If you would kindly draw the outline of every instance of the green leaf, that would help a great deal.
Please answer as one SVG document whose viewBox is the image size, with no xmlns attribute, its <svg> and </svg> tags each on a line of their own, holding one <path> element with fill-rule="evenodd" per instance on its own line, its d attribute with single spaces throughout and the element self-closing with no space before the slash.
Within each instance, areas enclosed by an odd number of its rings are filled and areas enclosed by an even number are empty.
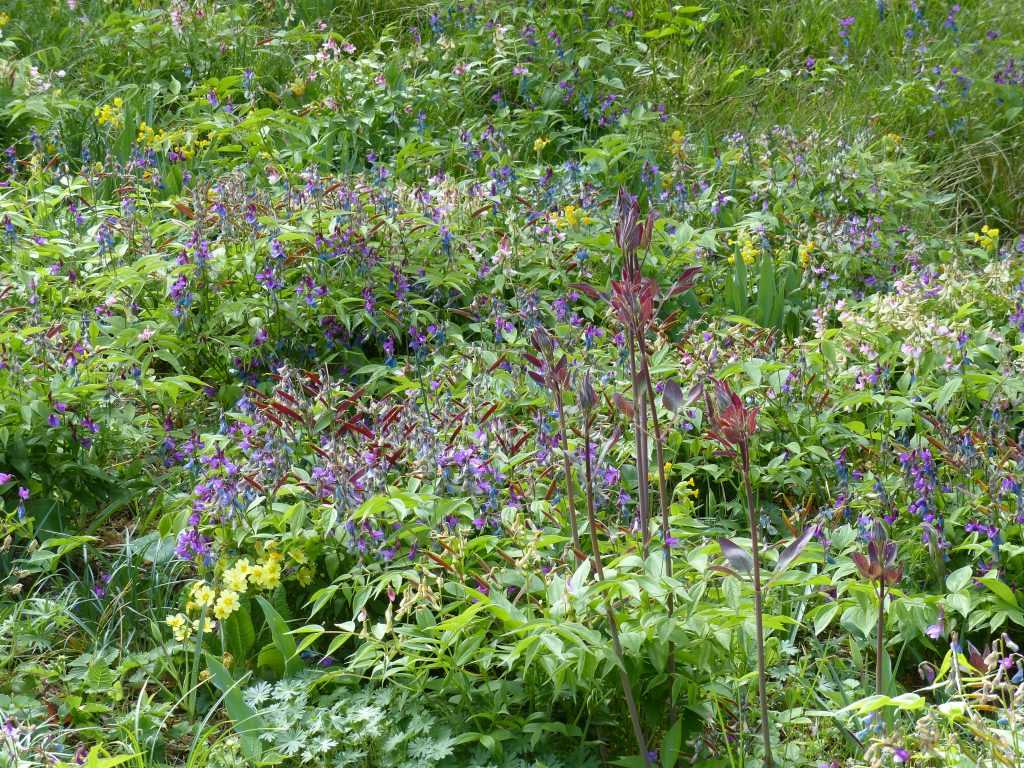
<svg viewBox="0 0 1024 768">
<path fill-rule="evenodd" d="M 262 751 L 258 736 L 266 727 L 263 720 L 250 705 L 246 703 L 241 692 L 240 682 L 234 680 L 224 665 L 210 654 L 205 654 L 212 681 L 221 692 L 228 714 L 234 722 L 234 728 L 239 735 L 243 754 L 252 760 L 258 760 Z"/>
<path fill-rule="evenodd" d="M 1015 596 L 1009 586 L 1008 586 L 996 576 L 987 576 L 978 580 L 984 585 L 998 598 L 1015 607 L 1019 607 Z"/>
<path fill-rule="evenodd" d="M 238 609 L 221 622 L 225 648 L 240 662 L 246 658 L 255 641 L 255 632 L 249 611 L 245 605 L 241 605 Z"/>
<path fill-rule="evenodd" d="M 893 697 L 882 695 L 875 695 L 864 698 L 843 708 L 839 712 L 853 712 L 859 715 L 864 715 L 886 707 L 894 707 L 902 711 L 914 711 L 924 708 L 926 700 L 918 694 L 906 693 L 899 696 Z"/>
<path fill-rule="evenodd" d="M 949 574 L 946 579 L 946 587 L 949 592 L 953 593 L 960 592 L 970 583 L 973 572 L 972 566 L 967 565 Z"/>
<path fill-rule="evenodd" d="M 682 741 L 682 719 L 677 719 L 673 725 L 665 735 L 662 742 L 661 757 L 661 768 L 675 768 L 681 747 Z"/>
<path fill-rule="evenodd" d="M 962 377 L 954 376 L 947 381 L 944 385 L 933 394 L 935 411 L 941 411 L 946 407 L 959 390 L 963 382 Z"/>
<path fill-rule="evenodd" d="M 769 327 L 775 325 L 774 311 L 776 296 L 776 284 L 773 258 L 766 252 L 762 257 L 758 282 L 758 320 L 762 326 Z"/>
<path fill-rule="evenodd" d="M 291 676 L 301 671 L 303 665 L 301 659 L 298 655 L 295 640 L 290 634 L 286 622 L 267 600 L 261 596 L 257 598 L 266 618 L 271 634 L 274 645 L 280 653 L 284 661 L 285 676 Z"/>
<path fill-rule="evenodd" d="M 818 614 L 814 620 L 814 635 L 819 635 L 827 628 L 838 612 L 840 607 L 839 603 L 833 603 L 825 608 L 825 610 Z"/>
</svg>

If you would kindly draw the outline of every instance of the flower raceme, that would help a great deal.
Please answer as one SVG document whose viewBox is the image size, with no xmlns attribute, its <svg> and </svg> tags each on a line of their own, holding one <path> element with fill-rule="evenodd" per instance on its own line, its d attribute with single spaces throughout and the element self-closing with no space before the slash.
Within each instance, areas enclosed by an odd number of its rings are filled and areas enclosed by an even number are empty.
<svg viewBox="0 0 1024 768">
<path fill-rule="evenodd" d="M 861 576 L 871 581 L 883 582 L 888 585 L 897 584 L 902 577 L 903 569 L 902 564 L 896 565 L 897 549 L 897 543 L 889 539 L 884 526 L 876 522 L 872 529 L 872 538 L 868 545 L 868 552 L 867 556 L 859 552 L 853 553 L 851 556 Z"/>
<path fill-rule="evenodd" d="M 738 395 L 722 380 L 714 379 L 714 398 L 705 389 L 704 396 L 710 425 L 709 436 L 717 441 L 730 451 L 743 450 L 748 446 L 750 439 L 756 431 L 756 421 L 759 408 L 746 406 Z"/>
</svg>

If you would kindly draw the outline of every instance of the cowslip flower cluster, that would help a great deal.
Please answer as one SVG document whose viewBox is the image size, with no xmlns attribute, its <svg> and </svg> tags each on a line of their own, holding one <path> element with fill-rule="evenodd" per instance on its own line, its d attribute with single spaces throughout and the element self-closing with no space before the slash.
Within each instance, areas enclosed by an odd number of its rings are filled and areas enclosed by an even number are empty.
<svg viewBox="0 0 1024 768">
<path fill-rule="evenodd" d="M 571 229 L 575 228 L 581 224 L 588 225 L 592 223 L 592 218 L 584 213 L 579 207 L 571 204 L 565 206 L 560 215 L 556 218 L 555 223 L 558 228 L 563 229 Z"/>
<path fill-rule="evenodd" d="M 191 619 L 189 615 L 199 613 L 202 617 L 210 609 L 217 620 L 224 621 L 241 607 L 240 599 L 251 587 L 268 591 L 277 587 L 281 581 L 283 554 L 273 549 L 269 549 L 262 561 L 252 564 L 248 558 L 240 558 L 221 574 L 221 587 L 219 591 L 204 581 L 198 581 L 192 584 L 184 611 L 165 618 L 165 622 L 172 630 L 175 640 L 183 642 L 189 639 L 193 633 L 199 631 L 200 618 Z M 217 626 L 210 618 L 204 618 L 203 631 L 210 632 Z"/>
<path fill-rule="evenodd" d="M 757 260 L 760 254 L 760 250 L 749 233 L 743 232 L 737 239 L 729 241 L 731 245 L 739 245 L 740 249 L 739 253 L 743 261 L 747 265 L 753 265 Z M 735 262 L 735 256 L 730 255 L 727 261 L 731 264 Z"/>
<path fill-rule="evenodd" d="M 111 103 L 102 105 L 94 110 L 94 114 L 100 126 L 108 125 L 114 129 L 120 129 L 124 123 L 124 103 L 122 97 L 115 97 Z"/>
<path fill-rule="evenodd" d="M 968 233 L 968 240 L 978 245 L 986 250 L 993 250 L 998 243 L 1000 234 L 999 229 L 983 225 L 980 233 L 976 232 L 972 232 Z"/>
<path fill-rule="evenodd" d="M 808 241 L 800 245 L 798 251 L 798 257 L 801 265 L 805 268 L 809 267 L 816 245 L 813 240 L 808 240 Z"/>
<path fill-rule="evenodd" d="M 136 137 L 136 143 L 140 146 L 153 147 L 162 143 L 167 137 L 166 131 L 162 130 L 157 131 L 143 120 L 139 125 Z"/>
<path fill-rule="evenodd" d="M 670 153 L 676 158 L 681 159 L 685 159 L 685 136 L 681 130 L 676 130 L 671 134 L 669 146 Z"/>
</svg>

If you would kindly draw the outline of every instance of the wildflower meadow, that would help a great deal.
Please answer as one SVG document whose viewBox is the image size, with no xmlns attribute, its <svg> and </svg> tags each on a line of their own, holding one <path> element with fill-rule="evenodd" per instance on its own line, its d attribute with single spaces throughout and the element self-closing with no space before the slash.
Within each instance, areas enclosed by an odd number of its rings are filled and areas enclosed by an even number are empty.
<svg viewBox="0 0 1024 768">
<path fill-rule="evenodd" d="M 87 766 L 94 768 L 677 768 L 1021 768 L 1024 752 L 1024 0 L 425 0 L 0 0 L 0 768 Z"/>
</svg>

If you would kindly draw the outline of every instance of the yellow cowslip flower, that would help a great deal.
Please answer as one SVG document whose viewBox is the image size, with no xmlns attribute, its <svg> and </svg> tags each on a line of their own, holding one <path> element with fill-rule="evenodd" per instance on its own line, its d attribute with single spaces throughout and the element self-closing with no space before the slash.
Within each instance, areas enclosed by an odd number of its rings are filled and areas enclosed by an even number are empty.
<svg viewBox="0 0 1024 768">
<path fill-rule="evenodd" d="M 736 240 L 729 241 L 732 245 L 740 244 L 740 255 L 746 265 L 750 265 L 754 264 L 760 254 L 760 250 L 754 242 L 753 238 L 748 234 L 744 233 Z M 728 258 L 728 263 L 735 263 L 735 256 L 731 255 Z"/>
<path fill-rule="evenodd" d="M 193 585 L 191 593 L 192 599 L 199 608 L 207 607 L 213 604 L 216 596 L 214 589 L 204 582 L 198 582 Z"/>
<path fill-rule="evenodd" d="M 681 159 L 685 157 L 685 151 L 684 147 L 685 137 L 683 133 L 679 130 L 675 130 L 671 135 L 670 142 L 670 152 L 675 156 Z"/>
<path fill-rule="evenodd" d="M 561 220 L 562 226 L 573 228 L 577 226 L 579 222 L 579 209 L 575 206 L 570 204 L 565 207 L 563 211 Z"/>
<path fill-rule="evenodd" d="M 816 246 L 813 240 L 810 240 L 805 243 L 800 245 L 798 252 L 800 263 L 805 268 L 809 266 L 811 260 L 811 256 Z"/>
<path fill-rule="evenodd" d="M 266 561 L 254 567 L 251 580 L 262 588 L 268 590 L 273 589 L 280 584 L 281 568 L 279 559 L 272 559 L 273 555 L 279 555 L 279 553 L 269 553 Z"/>
<path fill-rule="evenodd" d="M 252 567 L 249 576 L 253 584 L 260 586 L 262 585 L 266 577 L 266 567 L 263 563 L 258 563 Z"/>
<path fill-rule="evenodd" d="M 217 625 L 208 617 L 206 617 L 203 622 L 202 631 L 205 634 L 213 631 Z M 195 631 L 200 631 L 200 621 L 197 619 L 192 621 L 192 629 Z"/>
<path fill-rule="evenodd" d="M 9 22 L 11 18 L 9 14 L 0 12 L 0 28 L 4 27 Z"/>
<path fill-rule="evenodd" d="M 663 466 L 665 475 L 667 475 L 672 471 L 673 464 L 667 461 Z M 649 479 L 654 480 L 656 476 L 655 472 L 649 472 Z"/>
<path fill-rule="evenodd" d="M 104 104 L 94 109 L 94 114 L 100 126 L 108 125 L 113 129 L 120 129 L 123 125 L 124 121 L 123 106 L 123 99 L 120 97 L 116 97 L 111 104 Z"/>
<path fill-rule="evenodd" d="M 247 577 L 251 575 L 252 567 L 248 558 L 241 558 L 234 564 L 233 569 L 239 573 Z"/>
<path fill-rule="evenodd" d="M 221 593 L 214 607 L 214 614 L 217 619 L 223 620 L 227 618 L 238 609 L 240 605 L 237 592 L 229 589 L 225 589 Z"/>
<path fill-rule="evenodd" d="M 991 250 L 998 245 L 1000 230 L 984 224 L 981 229 L 981 233 L 973 232 L 968 233 L 968 239 L 973 242 L 979 245 L 986 250 Z"/>
<path fill-rule="evenodd" d="M 139 125 L 136 136 L 136 143 L 141 146 L 152 147 L 162 143 L 168 136 L 164 130 L 157 131 L 143 120 Z"/>
<path fill-rule="evenodd" d="M 533 146 L 534 152 L 539 153 L 550 143 L 550 139 L 544 137 L 540 137 L 534 140 Z"/>
<path fill-rule="evenodd" d="M 169 616 L 165 619 L 165 623 L 171 628 L 176 641 L 181 642 L 186 640 L 191 636 L 192 628 L 189 623 L 186 615 L 182 613 L 178 613 L 174 615 Z"/>
<path fill-rule="evenodd" d="M 247 589 L 247 576 L 234 569 L 229 569 L 223 573 L 223 581 L 226 588 L 237 593 L 245 593 Z"/>
<path fill-rule="evenodd" d="M 885 138 L 888 142 L 897 147 L 901 144 L 902 138 L 899 134 L 892 132 L 885 134 Z"/>
</svg>

